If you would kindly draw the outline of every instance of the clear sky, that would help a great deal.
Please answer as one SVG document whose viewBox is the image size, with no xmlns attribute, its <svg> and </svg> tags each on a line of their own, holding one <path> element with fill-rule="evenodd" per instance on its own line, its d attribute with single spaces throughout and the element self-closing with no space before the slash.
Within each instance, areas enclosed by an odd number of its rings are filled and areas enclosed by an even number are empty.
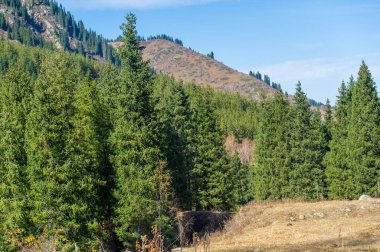
<svg viewBox="0 0 380 252">
<path fill-rule="evenodd" d="M 58 0 L 68 10 L 73 13 L 77 20 L 83 20 L 85 25 L 107 38 L 115 39 L 120 33 L 119 25 L 123 22 L 126 13 L 132 11 L 138 16 L 138 34 L 144 36 L 166 34 L 182 40 L 185 46 L 205 54 L 214 51 L 216 59 L 233 68 L 243 72 L 258 71 L 269 75 L 272 81 L 279 82 L 286 91 L 294 94 L 295 82 L 300 81 L 309 97 L 321 101 L 330 100 L 335 101 L 338 88 L 342 80 L 348 80 L 350 75 L 356 76 L 362 59 L 368 64 L 375 80 L 380 82 L 380 1 L 374 0 L 207 0 Z"/>
</svg>

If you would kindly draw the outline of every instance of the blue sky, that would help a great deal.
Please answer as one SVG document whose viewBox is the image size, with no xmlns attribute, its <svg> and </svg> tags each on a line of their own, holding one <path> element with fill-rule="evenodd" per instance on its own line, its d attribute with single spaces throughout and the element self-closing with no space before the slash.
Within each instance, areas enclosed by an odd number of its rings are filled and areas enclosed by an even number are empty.
<svg viewBox="0 0 380 252">
<path fill-rule="evenodd" d="M 166 34 L 181 39 L 186 47 L 190 47 L 204 54 L 214 51 L 216 59 L 233 68 L 243 72 L 253 70 L 268 74 L 273 81 L 281 83 L 284 89 L 290 93 L 294 93 L 295 84 L 299 79 L 309 97 L 323 102 L 328 98 L 334 102 L 341 80 L 347 80 L 351 74 L 355 77 L 362 60 L 366 61 L 376 81 L 380 81 L 380 1 L 373 0 L 224 0 L 62 0 L 60 2 L 79 19 L 83 20 L 86 26 L 109 38 L 116 38 L 120 33 L 119 25 L 123 22 L 126 13 L 132 10 L 138 17 L 138 33 L 143 36 Z"/>
</svg>

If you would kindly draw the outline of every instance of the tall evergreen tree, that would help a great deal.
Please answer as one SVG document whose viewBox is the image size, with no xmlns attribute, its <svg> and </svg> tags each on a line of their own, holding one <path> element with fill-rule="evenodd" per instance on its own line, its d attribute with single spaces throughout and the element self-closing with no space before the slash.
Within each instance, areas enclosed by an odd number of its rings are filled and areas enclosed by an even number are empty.
<svg viewBox="0 0 380 252">
<path fill-rule="evenodd" d="M 98 176 L 99 162 L 99 154 L 98 138 L 94 123 L 94 109 L 91 95 L 85 82 L 76 93 L 79 77 L 82 73 L 81 63 L 66 55 L 61 53 L 48 56 L 43 60 L 40 72 L 35 87 L 32 108 L 27 120 L 26 135 L 28 166 L 27 170 L 30 187 L 28 194 L 31 203 L 30 212 L 37 236 L 42 236 L 48 240 L 55 240 L 56 249 L 71 250 L 76 246 L 83 249 L 92 236 L 90 229 L 96 228 L 97 188 L 101 183 Z"/>
<path fill-rule="evenodd" d="M 191 210 L 192 201 L 191 196 L 191 180 L 190 175 L 193 165 L 193 148 L 194 138 L 193 140 L 194 126 L 191 122 L 192 114 L 190 108 L 190 103 L 189 98 L 184 89 L 183 84 L 177 83 L 169 77 L 159 76 L 156 80 L 157 84 L 155 89 L 157 93 L 155 95 L 159 101 L 156 106 L 157 114 L 156 116 L 159 121 L 163 139 L 160 141 L 167 160 L 168 168 L 170 170 L 172 178 L 172 184 L 179 207 L 184 210 Z"/>
<path fill-rule="evenodd" d="M 290 197 L 295 198 L 314 199 L 323 197 L 324 185 L 324 172 L 322 164 L 322 160 L 326 144 L 324 140 L 323 133 L 320 122 L 313 114 L 310 109 L 306 95 L 301 88 L 301 83 L 298 82 L 294 99 L 295 99 L 295 103 L 292 109 L 292 124 L 290 141 L 291 149 L 291 158 L 292 168 L 289 174 Z"/>
<path fill-rule="evenodd" d="M 334 119 L 331 125 L 331 139 L 329 146 L 330 151 L 327 153 L 324 159 L 324 163 L 326 167 L 326 179 L 328 186 L 328 196 L 332 199 L 336 199 L 349 198 L 350 191 L 352 191 L 353 176 L 348 166 L 348 154 L 347 143 L 349 115 L 351 100 L 351 95 L 349 90 L 343 81 L 339 89 L 339 93 L 334 113 Z M 352 81 L 350 86 L 353 85 Z"/>
<path fill-rule="evenodd" d="M 22 244 L 22 239 L 29 235 L 29 216 L 27 210 L 28 199 L 24 196 L 28 190 L 28 183 L 26 179 L 26 154 L 24 149 L 25 135 L 25 126 L 26 116 L 29 110 L 29 106 L 31 94 L 31 79 L 25 71 L 10 67 L 5 75 L 0 80 L 0 224 L 0 250 L 5 251 L 18 250 Z"/>
<path fill-rule="evenodd" d="M 140 235 L 149 233 L 151 226 L 156 222 L 160 227 L 167 223 L 167 209 L 164 203 L 166 190 L 160 186 L 167 184 L 167 174 L 165 170 L 161 171 L 163 158 L 157 139 L 158 132 L 156 123 L 153 119 L 153 107 L 151 98 L 152 88 L 152 76 L 147 62 L 142 60 L 142 53 L 136 31 L 136 16 L 129 13 L 126 17 L 127 23 L 123 24 L 124 44 L 119 50 L 119 56 L 121 60 L 121 72 L 118 78 L 118 89 L 114 114 L 113 131 L 110 137 L 110 141 L 113 153 L 111 160 L 115 170 L 115 177 L 116 188 L 114 194 L 116 198 L 115 214 L 114 221 L 117 227 L 116 231 L 120 240 L 128 246 L 133 246 Z"/>
<path fill-rule="evenodd" d="M 348 158 L 349 162 L 349 167 L 352 172 L 353 178 L 353 186 L 351 191 L 348 195 L 349 199 L 358 197 L 362 194 L 366 194 L 375 195 L 379 181 L 380 169 L 380 106 L 375 84 L 367 65 L 363 62 L 360 68 L 357 81 L 352 88 L 352 101 L 348 131 L 347 146 L 350 153 Z"/>
<path fill-rule="evenodd" d="M 196 126 L 195 131 L 195 148 L 194 167 L 192 171 L 191 184 L 193 194 L 192 199 L 194 208 L 198 210 L 233 210 L 237 205 L 238 196 L 236 184 L 236 176 L 234 168 L 231 164 L 223 147 L 223 140 L 218 127 L 217 127 L 214 109 L 210 101 L 210 91 L 206 90 L 197 97 L 192 103 L 194 122 Z"/>
<path fill-rule="evenodd" d="M 256 141 L 255 142 L 256 146 L 254 154 L 255 156 L 255 176 L 254 180 L 255 196 L 256 199 L 277 199 L 289 196 L 289 173 L 291 168 L 290 151 L 290 124 L 291 120 L 290 113 L 290 106 L 282 91 L 277 91 L 273 99 L 264 101 L 260 110 Z"/>
<path fill-rule="evenodd" d="M 81 237 L 82 242 L 89 249 L 88 241 L 93 242 L 92 246 L 96 246 L 95 241 L 98 241 L 101 236 L 100 229 L 102 228 L 101 223 L 104 219 L 107 206 L 103 205 L 110 200 L 101 196 L 104 187 L 107 181 L 105 174 L 104 168 L 108 168 L 102 141 L 104 140 L 103 116 L 104 116 L 95 82 L 90 80 L 89 74 L 80 80 L 76 87 L 74 96 L 73 105 L 74 114 L 69 120 L 71 127 L 67 137 L 65 150 L 67 157 L 64 166 L 71 172 L 70 187 L 67 189 L 76 194 L 75 196 L 76 200 L 75 205 L 76 209 L 73 208 L 72 220 L 68 224 L 72 223 L 74 236 Z"/>
</svg>

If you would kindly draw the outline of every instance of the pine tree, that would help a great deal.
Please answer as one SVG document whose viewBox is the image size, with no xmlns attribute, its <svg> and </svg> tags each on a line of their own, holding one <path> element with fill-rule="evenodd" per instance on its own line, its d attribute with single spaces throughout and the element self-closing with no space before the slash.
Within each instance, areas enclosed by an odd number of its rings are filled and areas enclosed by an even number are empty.
<svg viewBox="0 0 380 252">
<path fill-rule="evenodd" d="M 239 155 L 236 152 L 231 158 L 231 164 L 233 168 L 234 166 L 234 172 L 236 179 L 236 183 L 235 181 L 238 202 L 239 206 L 240 205 L 246 204 L 254 198 L 253 181 L 254 177 L 253 173 L 253 169 L 247 164 L 243 164 L 240 159 Z"/>
<path fill-rule="evenodd" d="M 238 196 L 237 189 L 235 185 L 236 181 L 236 175 L 233 167 L 228 159 L 222 143 L 223 143 L 222 135 L 217 127 L 214 109 L 210 103 L 210 91 L 208 90 L 202 93 L 192 102 L 194 122 L 196 126 L 195 131 L 195 142 L 194 146 L 195 150 L 194 165 L 191 176 L 191 180 L 193 207 L 198 210 L 231 210 L 235 208 L 237 204 Z"/>
<path fill-rule="evenodd" d="M 328 142 L 331 141 L 332 136 L 331 135 L 332 125 L 333 121 L 333 117 L 332 108 L 329 99 L 327 99 L 325 107 L 324 122 L 324 128 L 326 136 L 326 139 Z"/>
<path fill-rule="evenodd" d="M 114 194 L 116 199 L 115 214 L 114 220 L 118 237 L 126 246 L 133 246 L 140 235 L 149 233 L 150 228 L 155 222 L 159 226 L 170 225 L 167 215 L 168 208 L 164 203 L 166 199 L 167 171 L 160 169 L 166 166 L 162 164 L 163 159 L 157 140 L 157 126 L 153 116 L 153 107 L 151 99 L 152 87 L 152 76 L 147 62 L 142 60 L 142 53 L 137 36 L 135 15 L 129 13 L 126 17 L 127 23 L 123 24 L 124 44 L 119 50 L 119 56 L 121 60 L 121 72 L 118 78 L 118 92 L 114 114 L 113 131 L 110 138 L 113 154 L 111 159 L 115 170 L 115 178 L 116 188 Z M 170 231 L 170 227 L 166 227 L 166 231 Z"/>
<path fill-rule="evenodd" d="M 290 112 L 290 106 L 282 91 L 277 91 L 275 97 L 271 100 L 264 101 L 260 110 L 256 141 L 255 142 L 256 146 L 254 154 L 255 156 L 255 175 L 254 179 L 255 199 L 277 199 L 289 196 L 290 191 L 288 186 L 289 180 L 289 173 L 291 168 L 290 155 L 290 127 L 289 122 L 291 121 Z"/>
<path fill-rule="evenodd" d="M 76 246 L 82 247 L 89 246 L 87 242 L 92 240 L 91 229 L 96 229 L 97 202 L 98 204 L 97 187 L 102 184 L 99 178 L 99 139 L 95 124 L 96 112 L 95 101 L 89 101 L 94 98 L 87 81 L 80 84 L 78 78 L 83 72 L 80 62 L 64 54 L 60 53 L 47 56 L 42 63 L 40 72 L 35 86 L 31 112 L 28 117 L 27 124 L 26 146 L 28 162 L 28 177 L 30 185 L 28 196 L 31 202 L 30 211 L 35 229 L 35 234 L 48 240 L 52 239 L 56 241 L 55 245 L 57 249 L 72 250 Z"/>
<path fill-rule="evenodd" d="M 350 114 L 350 121 L 348 131 L 347 145 L 349 152 L 348 161 L 349 159 L 349 167 L 352 172 L 353 178 L 353 187 L 348 196 L 350 198 L 355 198 L 363 194 L 375 195 L 377 188 L 377 184 L 379 180 L 380 164 L 380 106 L 375 84 L 367 65 L 363 62 L 360 68 L 357 81 L 352 88 L 352 102 Z"/>
<path fill-rule="evenodd" d="M 324 159 L 324 163 L 326 167 L 326 179 L 328 186 L 328 196 L 332 199 L 338 199 L 349 198 L 349 195 L 352 190 L 353 176 L 348 166 L 348 155 L 349 155 L 347 147 L 348 123 L 350 122 L 349 115 L 351 100 L 351 95 L 349 90 L 346 86 L 344 82 L 342 82 L 339 92 L 334 114 L 334 120 L 331 126 L 331 139 L 329 146 L 330 151 L 327 153 Z M 352 81 L 350 87 L 354 85 Z"/>
<path fill-rule="evenodd" d="M 30 97 L 31 93 L 31 80 L 27 73 L 12 66 L 0 80 L 0 180 L 0 250 L 5 251 L 11 251 L 19 249 L 22 244 L 22 240 L 29 235 L 30 227 L 29 218 L 27 208 L 28 199 L 24 196 L 28 190 L 28 182 L 26 179 L 26 154 L 24 149 L 25 135 L 25 126 L 26 116 L 29 110 Z"/>
<path fill-rule="evenodd" d="M 193 140 L 194 127 L 191 122 L 192 113 L 191 115 L 189 96 L 184 91 L 183 84 L 177 83 L 172 79 L 164 76 L 159 76 L 156 80 L 157 83 L 155 89 L 157 93 L 155 95 L 159 101 L 156 105 L 157 114 L 156 117 L 160 122 L 160 126 L 163 138 L 161 141 L 162 149 L 166 156 L 168 168 L 170 170 L 172 178 L 172 184 L 179 207 L 184 210 L 191 210 L 191 190 L 190 175 L 192 168 L 194 155 L 192 150 L 194 139 Z"/>
<path fill-rule="evenodd" d="M 65 152 L 67 156 L 64 166 L 70 173 L 69 182 L 65 190 L 72 193 L 76 200 L 72 206 L 71 221 L 66 223 L 66 227 L 72 226 L 71 231 L 74 237 L 83 244 L 86 248 L 90 247 L 88 243 L 89 241 L 93 242 L 94 249 L 97 244 L 95 242 L 100 236 L 101 222 L 105 217 L 105 204 L 110 199 L 101 198 L 101 194 L 107 180 L 104 169 L 108 161 L 105 159 L 104 146 L 101 140 L 104 140 L 103 123 L 102 119 L 104 115 L 103 110 L 99 101 L 98 91 L 95 82 L 90 80 L 89 74 L 79 81 L 75 90 L 73 105 L 74 115 L 69 121 L 71 126 L 67 138 Z"/>
<path fill-rule="evenodd" d="M 295 103 L 292 109 L 292 124 L 290 141 L 291 149 L 291 160 L 292 168 L 289 174 L 289 194 L 291 198 L 317 199 L 323 197 L 324 185 L 324 172 L 322 164 L 322 159 L 324 155 L 325 145 L 324 136 L 320 122 L 316 116 L 313 117 L 313 114 L 310 109 L 306 95 L 301 89 L 301 85 L 299 82 L 297 85 L 295 97 Z"/>
</svg>

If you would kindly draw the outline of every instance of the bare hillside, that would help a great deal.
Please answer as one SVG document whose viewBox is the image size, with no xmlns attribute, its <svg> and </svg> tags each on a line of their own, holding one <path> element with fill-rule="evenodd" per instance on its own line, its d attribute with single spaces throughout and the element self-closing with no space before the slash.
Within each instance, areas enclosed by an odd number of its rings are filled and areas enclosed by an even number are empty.
<svg viewBox="0 0 380 252">
<path fill-rule="evenodd" d="M 310 251 L 380 251 L 380 198 L 363 201 L 328 201 L 312 203 L 296 202 L 270 202 L 252 203 L 242 208 L 226 226 L 225 231 L 213 235 L 210 239 L 210 251 Z M 185 251 L 195 251 L 193 247 Z"/>
<path fill-rule="evenodd" d="M 178 80 L 182 80 L 185 82 L 194 82 L 195 84 L 209 86 L 219 90 L 231 93 L 238 93 L 245 97 L 256 100 L 260 99 L 263 95 L 272 96 L 275 90 L 261 81 L 248 75 L 237 71 L 211 58 L 191 50 L 169 41 L 160 39 L 157 39 L 141 43 L 144 48 L 144 59 L 149 60 L 153 69 L 158 73 L 168 74 Z M 121 43 L 110 43 L 115 48 L 119 47 Z"/>
</svg>

